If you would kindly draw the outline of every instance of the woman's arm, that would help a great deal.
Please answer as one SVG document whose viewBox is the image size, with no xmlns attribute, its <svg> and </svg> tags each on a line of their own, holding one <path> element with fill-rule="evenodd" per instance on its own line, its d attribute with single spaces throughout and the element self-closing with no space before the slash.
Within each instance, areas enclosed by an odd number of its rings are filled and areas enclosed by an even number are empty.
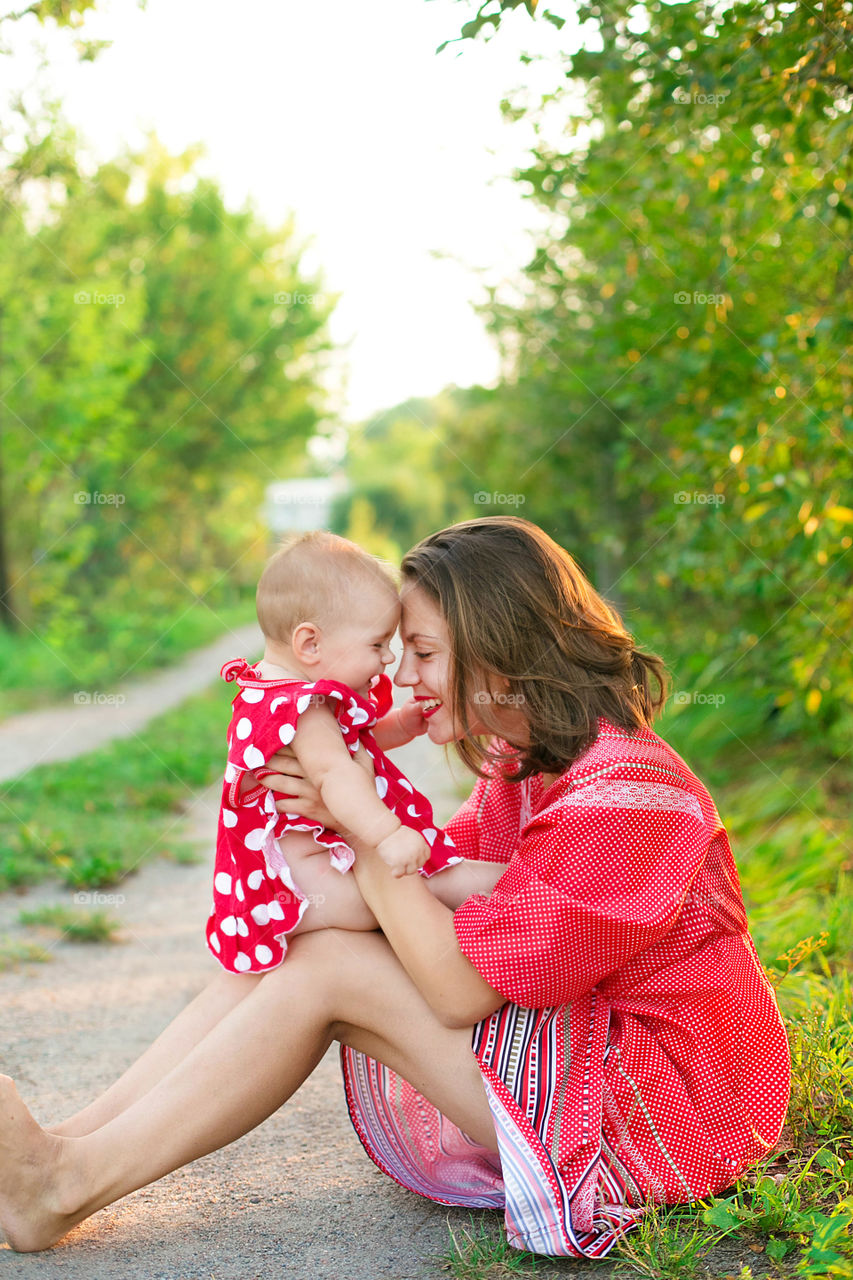
<svg viewBox="0 0 853 1280">
<path fill-rule="evenodd" d="M 507 999 L 487 983 L 460 950 L 455 933 L 452 911 L 432 894 L 424 878 L 417 875 L 396 880 L 373 848 L 359 843 L 352 872 L 365 901 L 376 917 L 383 932 L 400 961 L 439 1020 L 448 1028 L 470 1027 L 502 1006 Z"/>
<path fill-rule="evenodd" d="M 486 863 L 475 860 L 466 859 L 429 877 L 426 882 L 431 894 L 447 907 L 454 911 L 470 896 L 478 894 L 488 897 L 507 868 L 507 863 Z"/>
</svg>

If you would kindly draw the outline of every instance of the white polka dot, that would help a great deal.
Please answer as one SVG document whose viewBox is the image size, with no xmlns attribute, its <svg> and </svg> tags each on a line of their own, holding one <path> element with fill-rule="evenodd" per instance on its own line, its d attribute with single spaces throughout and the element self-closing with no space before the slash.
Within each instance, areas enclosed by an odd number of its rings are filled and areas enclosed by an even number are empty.
<svg viewBox="0 0 853 1280">
<path fill-rule="evenodd" d="M 266 904 L 260 904 L 251 909 L 250 913 L 255 923 L 262 927 L 269 923 L 270 913 Z"/>
<path fill-rule="evenodd" d="M 265 828 L 256 828 L 246 834 L 244 838 L 244 843 L 247 848 L 253 851 L 259 851 L 263 845 L 266 832 Z"/>
<path fill-rule="evenodd" d="M 407 791 L 412 792 L 414 791 L 412 784 L 405 778 L 400 777 L 399 781 L 399 785 L 406 789 Z"/>
<path fill-rule="evenodd" d="M 388 783 L 387 779 L 378 775 L 375 778 L 375 785 L 377 793 L 380 799 L 384 799 L 388 791 Z"/>
<path fill-rule="evenodd" d="M 209 942 L 213 949 L 218 953 L 221 951 L 221 943 L 216 932 L 212 931 L 209 936 Z"/>
<path fill-rule="evenodd" d="M 259 767 L 264 764 L 264 757 L 260 750 L 252 744 L 245 749 L 243 756 L 244 762 L 249 769 L 254 769 Z"/>
<path fill-rule="evenodd" d="M 418 815 L 417 809 L 415 805 L 408 805 L 407 810 L 408 816 L 417 817 Z"/>
<path fill-rule="evenodd" d="M 236 736 L 242 741 L 248 738 L 252 731 L 252 722 L 246 717 L 242 717 L 238 722 L 235 728 Z"/>
<path fill-rule="evenodd" d="M 237 929 L 237 933 L 242 937 L 247 937 L 249 933 L 248 925 L 242 917 L 237 917 L 236 921 Z"/>
<path fill-rule="evenodd" d="M 224 826 L 228 828 L 233 828 L 237 823 L 237 815 L 229 809 L 223 808 L 221 816 Z"/>
<path fill-rule="evenodd" d="M 229 937 L 235 936 L 237 929 L 237 921 L 233 914 L 224 918 L 220 923 L 219 927 L 222 933 Z"/>
<path fill-rule="evenodd" d="M 290 699 L 285 696 L 274 698 L 270 706 L 270 713 L 274 714 L 280 704 L 288 703 Z"/>
<path fill-rule="evenodd" d="M 273 957 L 273 953 L 270 948 L 264 945 L 258 945 L 255 949 L 255 956 L 257 961 L 261 964 L 265 965 L 269 964 Z"/>
<path fill-rule="evenodd" d="M 238 778 L 239 771 L 235 765 L 230 762 L 227 762 L 225 770 L 225 781 L 228 783 L 232 783 Z"/>
<path fill-rule="evenodd" d="M 352 723 L 356 726 L 366 723 L 370 717 L 367 711 L 357 706 L 351 715 Z"/>
<path fill-rule="evenodd" d="M 214 879 L 214 886 L 217 891 L 222 894 L 230 894 L 232 887 L 232 881 L 231 877 L 228 873 L 220 871 L 216 875 Z"/>
<path fill-rule="evenodd" d="M 424 828 L 421 833 L 430 845 L 434 843 L 437 833 L 435 829 L 431 828 Z"/>
<path fill-rule="evenodd" d="M 279 737 L 283 745 L 289 745 L 295 735 L 296 730 L 294 725 L 290 724 L 285 724 L 279 728 Z"/>
<path fill-rule="evenodd" d="M 265 689 L 249 688 L 248 687 L 243 689 L 241 697 L 246 703 L 255 704 L 262 702 L 265 696 Z"/>
<path fill-rule="evenodd" d="M 245 894 L 241 880 L 237 879 L 234 886 L 234 890 L 236 898 L 241 902 L 245 900 Z"/>
<path fill-rule="evenodd" d="M 312 695 L 309 693 L 303 693 L 301 697 L 296 699 L 296 709 L 300 715 L 311 705 L 311 701 Z"/>
<path fill-rule="evenodd" d="M 248 887 L 252 890 L 257 890 L 260 886 L 263 880 L 263 873 L 260 869 L 256 869 L 249 873 L 247 880 Z"/>
<path fill-rule="evenodd" d="M 244 972 L 249 970 L 251 966 L 251 960 L 244 952 L 237 952 L 233 962 L 234 968 L 240 972 Z"/>
<path fill-rule="evenodd" d="M 268 904 L 268 911 L 270 919 L 280 920 L 284 920 L 284 912 L 280 903 L 274 900 Z"/>
</svg>

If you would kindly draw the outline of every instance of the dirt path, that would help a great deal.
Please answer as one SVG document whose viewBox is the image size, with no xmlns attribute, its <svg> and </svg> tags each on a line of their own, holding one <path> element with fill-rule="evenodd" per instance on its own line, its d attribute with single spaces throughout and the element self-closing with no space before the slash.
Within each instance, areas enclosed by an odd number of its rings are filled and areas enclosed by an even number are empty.
<svg viewBox="0 0 853 1280">
<path fill-rule="evenodd" d="M 469 1215 L 433 1204 L 407 1193 L 381 1174 L 365 1156 L 346 1115 L 336 1053 L 332 1051 L 288 1106 L 238 1143 L 131 1195 L 75 1231 L 51 1253 L 21 1256 L 0 1245 L 0 1279 L 41 1280 L 258 1280 L 269 1277 L 311 1277 L 315 1280 L 402 1280 L 443 1275 L 439 1258 L 448 1246 L 447 1220 L 467 1224 Z M 107 908 L 122 921 L 121 945 L 79 945 L 40 939 L 54 953 L 54 961 L 0 977 L 2 1069 L 16 1077 L 23 1095 L 44 1123 L 66 1116 L 107 1085 L 203 986 L 214 970 L 201 938 L 209 903 L 217 787 L 197 795 L 186 821 L 204 862 L 189 866 L 154 860 L 116 888 L 124 900 Z M 458 804 L 442 752 L 423 739 L 397 755 L 401 767 L 436 801 L 437 816 L 443 821 Z M 70 892 L 40 887 L 25 894 L 0 897 L 0 934 L 33 938 L 15 922 L 20 908 L 71 900 Z"/>
<path fill-rule="evenodd" d="M 222 663 L 237 655 L 252 656 L 261 649 L 261 637 L 257 625 L 253 623 L 230 631 L 214 643 L 192 653 L 180 662 L 153 676 L 119 685 L 107 690 L 82 689 L 68 695 L 66 704 L 15 715 L 0 723 L 0 781 L 14 777 L 39 764 L 68 759 L 92 750 L 112 739 L 130 736 L 155 716 L 182 702 L 190 695 L 207 687 L 217 675 Z"/>
</svg>

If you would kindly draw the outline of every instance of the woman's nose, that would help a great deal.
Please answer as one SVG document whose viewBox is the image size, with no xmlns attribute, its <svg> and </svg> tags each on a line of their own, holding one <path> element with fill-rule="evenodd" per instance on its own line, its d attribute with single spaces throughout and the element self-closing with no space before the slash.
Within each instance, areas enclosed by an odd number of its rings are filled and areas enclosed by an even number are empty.
<svg viewBox="0 0 853 1280">
<path fill-rule="evenodd" d="M 398 667 L 393 679 L 393 683 L 399 687 L 409 687 L 414 686 L 417 682 L 417 678 L 412 673 L 410 660 L 404 651 Z"/>
</svg>

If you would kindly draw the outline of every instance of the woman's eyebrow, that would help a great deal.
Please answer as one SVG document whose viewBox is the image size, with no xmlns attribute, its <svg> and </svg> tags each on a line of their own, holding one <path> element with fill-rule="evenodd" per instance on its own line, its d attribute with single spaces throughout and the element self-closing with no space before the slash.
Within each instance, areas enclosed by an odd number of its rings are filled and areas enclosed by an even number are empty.
<svg viewBox="0 0 853 1280">
<path fill-rule="evenodd" d="M 424 634 L 425 633 L 411 633 L 403 638 L 408 643 L 413 643 L 419 640 L 425 640 L 435 642 L 439 641 L 437 637 Z"/>
</svg>

